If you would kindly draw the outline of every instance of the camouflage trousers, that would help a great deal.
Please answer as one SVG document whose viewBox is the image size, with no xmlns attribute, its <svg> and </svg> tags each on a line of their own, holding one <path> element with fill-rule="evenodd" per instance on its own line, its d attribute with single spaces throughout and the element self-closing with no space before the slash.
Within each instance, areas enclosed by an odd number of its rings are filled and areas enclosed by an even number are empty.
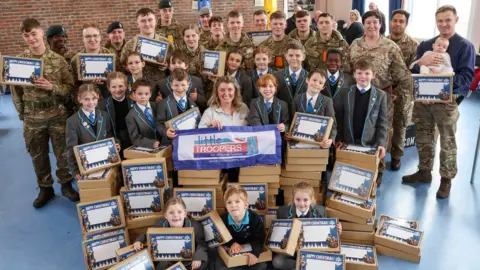
<svg viewBox="0 0 480 270">
<path fill-rule="evenodd" d="M 390 134 L 390 129 L 388 134 L 392 136 L 391 137 L 390 146 L 390 153 L 392 159 L 401 159 L 404 153 L 405 137 L 406 129 L 408 122 L 403 119 L 405 119 L 403 109 L 398 102 L 394 102 L 394 110 L 393 114 L 392 123 L 393 129 L 392 134 Z M 411 112 L 414 105 L 410 105 L 406 113 L 410 115 Z"/>
<path fill-rule="evenodd" d="M 435 135 L 435 127 L 437 127 L 440 137 L 440 175 L 445 178 L 452 179 L 457 175 L 457 148 L 455 135 L 457 127 L 457 123 L 459 116 L 458 107 L 456 103 L 441 103 L 431 104 L 415 103 L 413 111 L 413 120 L 416 125 L 416 140 L 419 157 L 419 170 L 432 171 L 434 162 L 437 139 Z"/>
<path fill-rule="evenodd" d="M 35 119 L 30 119 L 26 116 L 23 124 L 24 132 L 24 136 L 27 150 L 30 154 L 37 179 L 38 186 L 43 187 L 48 187 L 52 186 L 54 181 L 52 176 L 49 155 L 49 142 L 51 139 L 54 154 L 57 161 L 57 166 L 56 175 L 60 184 L 66 183 L 71 181 L 72 177 L 69 172 L 68 168 L 67 159 L 65 131 L 66 125 L 66 115 L 47 120 Z"/>
</svg>

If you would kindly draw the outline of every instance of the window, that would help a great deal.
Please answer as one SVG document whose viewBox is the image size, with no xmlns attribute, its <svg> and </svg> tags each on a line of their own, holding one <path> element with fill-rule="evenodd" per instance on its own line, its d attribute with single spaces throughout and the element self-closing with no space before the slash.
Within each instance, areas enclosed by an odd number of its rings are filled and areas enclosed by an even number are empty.
<svg viewBox="0 0 480 270">
<path fill-rule="evenodd" d="M 386 27 L 385 36 L 389 34 L 389 13 L 390 15 L 389 8 L 389 0 L 377 0 L 373 2 L 375 2 L 378 8 L 385 16 L 386 23 Z M 365 1 L 365 5 L 364 9 L 366 11 L 364 12 L 369 11 L 369 3 L 372 1 Z M 425 0 L 421 0 L 423 1 Z"/>
<path fill-rule="evenodd" d="M 404 4 L 405 9 L 411 13 L 409 24 L 410 26 L 415 25 L 415 27 L 408 27 L 407 30 L 411 36 L 420 39 L 429 39 L 439 34 L 435 21 L 435 13 L 438 7 L 449 4 L 455 6 L 457 12 L 457 16 L 459 16 L 459 21 L 456 26 L 457 33 L 464 37 L 467 37 L 468 27 L 470 15 L 471 0 L 463 0 L 459 1 L 449 0 L 423 0 L 419 1 L 411 0 L 406 0 Z"/>
</svg>

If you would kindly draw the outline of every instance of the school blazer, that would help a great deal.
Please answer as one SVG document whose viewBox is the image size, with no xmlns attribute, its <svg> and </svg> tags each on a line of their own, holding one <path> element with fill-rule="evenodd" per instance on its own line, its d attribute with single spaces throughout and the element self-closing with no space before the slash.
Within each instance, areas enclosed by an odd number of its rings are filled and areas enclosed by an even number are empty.
<svg viewBox="0 0 480 270">
<path fill-rule="evenodd" d="M 133 145 L 141 147 L 152 148 L 155 141 L 160 141 L 159 135 L 157 133 L 155 125 L 153 126 L 150 125 L 144 113 L 136 103 L 133 107 L 129 112 L 126 118 L 126 123 L 130 139 Z M 155 103 L 150 102 L 154 124 L 155 124 L 156 108 Z"/>
<path fill-rule="evenodd" d="M 112 128 L 114 134 L 118 139 L 118 134 L 116 134 L 115 110 L 113 100 L 111 96 L 106 99 L 99 101 L 98 105 L 98 109 L 99 108 L 104 111 L 107 112 Z M 126 96 L 125 97 L 127 100 L 129 107 L 129 109 L 133 108 L 134 102 L 131 100 Z"/>
<path fill-rule="evenodd" d="M 288 104 L 289 108 L 289 115 L 290 119 L 293 119 L 294 110 L 293 106 L 293 102 L 296 95 L 302 94 L 306 92 L 308 87 L 306 82 L 307 72 L 306 70 L 302 68 L 299 78 L 297 78 L 297 85 L 294 91 L 293 86 L 289 79 L 289 68 L 284 69 L 273 73 L 276 79 L 278 84 L 277 89 L 277 96 L 280 100 L 284 101 Z"/>
<path fill-rule="evenodd" d="M 197 221 L 186 217 L 184 221 L 184 228 L 192 227 L 194 228 L 195 244 L 195 250 L 193 256 L 192 261 L 197 260 L 207 262 L 208 258 L 207 251 L 207 246 L 205 240 L 204 230 L 202 225 Z M 169 221 L 165 218 L 161 218 L 151 227 L 160 228 L 170 228 Z M 146 234 L 142 234 L 135 240 L 142 243 L 146 243 Z"/>
<path fill-rule="evenodd" d="M 289 204 L 289 205 L 280 206 L 277 210 L 277 219 L 290 219 L 297 218 L 296 213 L 296 209 L 294 205 L 293 204 Z M 326 211 L 324 206 L 320 205 L 311 205 L 306 218 L 326 218 Z"/>
<path fill-rule="evenodd" d="M 187 90 L 187 97 L 191 93 L 196 89 L 197 93 L 197 99 L 196 104 L 199 108 L 202 113 L 207 107 L 207 102 L 203 86 L 203 82 L 201 78 L 189 74 L 188 79 L 190 83 L 190 87 Z M 159 84 L 160 93 L 163 99 L 165 99 L 173 93 L 173 91 L 170 86 L 171 78 L 170 76 L 161 80 Z"/>
<path fill-rule="evenodd" d="M 251 100 L 249 112 L 247 119 L 250 126 L 260 126 L 272 124 L 277 124 L 284 123 L 286 132 L 288 130 L 289 122 L 288 106 L 286 102 L 282 101 L 275 97 L 273 98 L 273 102 L 272 106 L 274 122 L 270 124 L 267 110 L 265 104 L 264 97 L 262 96 Z"/>
<path fill-rule="evenodd" d="M 312 114 L 331 117 L 333 118 L 333 123 L 329 139 L 335 140 L 337 133 L 337 125 L 335 115 L 334 107 L 332 99 L 323 95 L 324 94 L 319 94 L 314 107 L 314 113 Z M 294 102 L 294 108 L 295 112 L 308 113 L 308 101 L 306 93 L 296 96 Z"/>
<path fill-rule="evenodd" d="M 388 130 L 387 103 L 387 98 L 384 91 L 372 86 L 370 90 L 370 100 L 365 123 L 360 144 L 366 147 L 376 147 L 381 146 L 386 147 Z M 339 97 L 336 114 L 337 124 L 337 141 L 348 143 L 355 143 L 354 139 L 353 124 L 353 117 L 355 102 L 355 97 L 356 85 L 352 85 L 347 89 L 342 89 Z"/>
<path fill-rule="evenodd" d="M 165 122 L 179 115 L 180 114 L 177 106 L 177 102 L 173 94 L 170 94 L 167 98 L 162 100 L 157 106 L 156 115 L 156 124 L 157 122 L 156 128 L 158 133 L 161 137 L 161 145 L 167 144 L 171 144 L 172 141 L 167 137 L 166 133 L 167 129 L 165 125 Z M 197 105 L 194 101 L 187 97 L 186 111 L 192 108 L 197 107 Z"/>
<path fill-rule="evenodd" d="M 260 78 L 259 77 L 256 69 L 253 69 L 251 73 L 252 84 L 253 96 L 254 98 L 259 97 L 261 97 L 261 95 L 259 91 L 257 86 L 257 82 Z M 267 74 L 273 75 L 274 73 L 273 69 L 269 68 L 268 67 Z"/>
<path fill-rule="evenodd" d="M 324 90 L 322 90 L 322 94 L 323 94 L 328 97 L 329 97 L 333 100 L 334 108 L 337 108 L 334 106 L 338 103 L 338 99 L 339 95 L 341 89 L 348 89 L 351 85 L 355 84 L 355 79 L 349 73 L 341 71 L 339 71 L 339 79 L 340 81 L 336 91 L 334 95 L 331 94 L 329 79 L 327 78 L 326 82 L 326 86 Z M 340 84 L 341 81 L 341 86 Z"/>
<path fill-rule="evenodd" d="M 108 138 L 114 137 L 112 126 L 108 114 L 104 111 L 97 108 L 95 111 L 96 131 L 92 128 L 88 119 L 81 109 L 76 112 L 67 119 L 66 128 L 67 161 L 69 169 L 73 176 L 80 173 L 78 167 L 74 153 L 73 146 L 94 142 Z"/>
</svg>

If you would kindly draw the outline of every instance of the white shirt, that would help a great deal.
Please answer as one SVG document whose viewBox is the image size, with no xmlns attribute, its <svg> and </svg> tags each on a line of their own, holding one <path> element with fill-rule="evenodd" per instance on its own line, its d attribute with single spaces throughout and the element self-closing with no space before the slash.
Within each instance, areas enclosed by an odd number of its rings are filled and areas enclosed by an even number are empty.
<svg viewBox="0 0 480 270">
<path fill-rule="evenodd" d="M 138 103 L 137 104 L 139 108 L 140 108 L 142 112 L 145 112 L 145 108 L 148 107 L 149 109 L 149 111 L 152 115 L 153 113 L 150 107 L 150 103 L 148 101 L 147 106 L 144 106 Z"/>
<path fill-rule="evenodd" d="M 335 82 L 338 78 L 339 76 L 339 72 L 338 70 L 335 74 L 331 74 L 327 69 L 327 72 L 328 78 L 326 79 L 330 80 L 330 76 L 333 75 L 335 78 Z"/>
<path fill-rule="evenodd" d="M 297 71 L 295 72 L 294 73 L 290 67 L 289 68 L 290 77 L 292 77 L 292 74 L 295 73 L 297 81 L 298 80 L 300 79 L 300 74 L 302 69 L 301 68 Z"/>
<path fill-rule="evenodd" d="M 369 91 L 371 89 L 371 85 L 370 83 L 367 87 L 363 87 L 363 88 L 358 84 L 356 85 L 359 90 L 364 89 L 366 90 L 364 91 Z"/>
<path fill-rule="evenodd" d="M 207 108 L 203 114 L 199 124 L 199 128 L 205 128 L 209 125 L 212 120 L 219 120 L 222 124 L 222 126 L 248 126 L 247 117 L 249 112 L 248 108 L 243 102 L 240 110 L 234 110 L 233 115 L 228 114 L 224 112 L 221 107 L 211 107 Z"/>
<path fill-rule="evenodd" d="M 85 115 L 89 120 L 90 118 L 89 117 L 92 112 L 95 120 L 95 111 L 94 109 L 91 113 L 87 111 L 82 108 L 82 110 Z"/>
<path fill-rule="evenodd" d="M 297 217 L 299 217 L 303 215 L 308 216 L 308 209 L 307 211 L 303 213 L 299 210 L 298 209 L 297 207 L 296 210 Z"/>
<path fill-rule="evenodd" d="M 230 75 L 231 77 L 235 77 L 238 71 L 236 71 L 231 74 Z"/>
<path fill-rule="evenodd" d="M 273 98 L 274 100 L 273 96 L 271 99 L 267 100 L 265 100 L 265 104 L 268 102 L 270 102 L 271 105 L 273 105 Z"/>
<path fill-rule="evenodd" d="M 268 74 L 268 69 L 264 71 L 261 71 L 257 69 L 256 72 L 257 70 L 257 74 L 260 78 L 260 74 L 262 74 L 262 76 Z"/>
<path fill-rule="evenodd" d="M 319 94 L 313 95 L 315 96 L 311 96 L 307 93 L 309 92 L 306 93 L 307 101 L 307 105 L 308 107 L 308 102 L 309 102 L 311 98 L 313 98 L 312 101 L 312 106 L 315 106 L 316 102 L 318 98 Z"/>
<path fill-rule="evenodd" d="M 174 97 L 178 104 L 180 104 L 180 100 L 182 99 L 185 100 L 185 105 L 186 107 L 187 103 L 186 95 L 182 98 L 178 96 L 174 93 L 173 92 Z"/>
</svg>

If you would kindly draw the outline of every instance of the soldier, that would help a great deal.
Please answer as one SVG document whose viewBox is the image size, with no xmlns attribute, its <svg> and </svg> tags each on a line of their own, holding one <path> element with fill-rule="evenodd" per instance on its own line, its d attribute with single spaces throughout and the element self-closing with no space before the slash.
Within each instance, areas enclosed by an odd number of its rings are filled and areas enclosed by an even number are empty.
<svg viewBox="0 0 480 270">
<path fill-rule="evenodd" d="M 67 33 L 65 29 L 62 25 L 52 25 L 46 30 L 47 42 L 50 49 L 56 53 L 64 57 L 68 64 L 75 55 L 77 53 L 68 49 L 66 45 L 68 41 L 68 37 Z"/>
<path fill-rule="evenodd" d="M 244 33 L 242 33 L 242 29 L 244 25 L 244 21 L 243 16 L 238 10 L 229 11 L 227 25 L 229 32 L 220 43 L 215 50 L 230 52 L 232 50 L 236 50 L 241 53 L 244 59 L 242 67 L 250 70 L 254 68 L 254 64 L 253 53 L 254 45 L 251 39 Z"/>
<path fill-rule="evenodd" d="M 290 37 L 299 41 L 304 45 L 306 44 L 307 40 L 313 37 L 318 33 L 314 31 L 313 31 L 311 27 L 311 18 L 308 12 L 306 11 L 301 10 L 296 13 L 295 16 L 296 29 L 289 33 Z"/>
<path fill-rule="evenodd" d="M 40 191 L 38 196 L 33 203 L 34 208 L 44 207 L 54 196 L 53 180 L 49 158 L 49 141 L 51 141 L 54 154 L 57 161 L 56 175 L 61 186 L 62 195 L 73 201 L 79 201 L 79 194 L 71 186 L 72 177 L 68 170 L 66 154 L 66 145 L 65 130 L 67 115 L 64 105 L 64 100 L 70 93 L 73 82 L 72 76 L 68 69 L 68 64 L 65 59 L 46 47 L 43 38 L 45 33 L 37 20 L 32 18 L 23 20 L 20 28 L 25 42 L 28 47 L 19 57 L 41 59 L 43 60 L 43 77 L 34 80 L 35 87 L 19 86 L 12 87 L 12 99 L 21 121 L 23 121 L 24 135 L 27 150 L 31 156 Z"/>
<path fill-rule="evenodd" d="M 116 71 L 123 72 L 124 72 L 124 68 L 121 64 L 119 60 L 120 60 L 121 52 L 125 44 L 125 35 L 124 26 L 122 23 L 118 22 L 112 22 L 107 29 L 107 32 L 109 39 L 104 47 L 116 53 L 117 61 Z"/>
<path fill-rule="evenodd" d="M 372 81 L 374 86 L 385 91 L 387 95 L 387 103 L 389 130 L 387 145 L 390 140 L 392 132 L 393 112 L 393 99 L 397 99 L 398 105 L 402 109 L 399 116 L 402 121 L 406 122 L 408 117 L 407 110 L 412 99 L 411 86 L 411 78 L 410 73 L 404 62 L 400 49 L 394 42 L 386 38 L 380 34 L 381 16 L 377 11 L 368 11 L 362 16 L 362 21 L 365 26 L 365 37 L 356 39 L 352 42 L 347 59 L 349 67 L 344 68 L 348 70 L 353 70 L 353 66 L 356 60 L 362 57 L 369 57 L 374 65 L 376 74 Z M 381 185 L 382 178 L 385 167 L 385 161 L 382 159 L 379 166 L 377 185 Z M 377 44 L 371 49 L 368 44 L 373 42 Z"/>
<path fill-rule="evenodd" d="M 324 69 L 328 50 L 333 48 L 339 50 L 343 52 L 344 58 L 348 52 L 349 48 L 348 44 L 339 32 L 335 30 L 333 30 L 332 26 L 334 19 L 332 15 L 327 13 L 320 14 L 317 22 L 319 31 L 318 34 L 308 40 L 305 44 L 307 59 L 305 69 L 310 70 L 317 69 L 319 68 Z M 344 63 L 344 59 L 342 59 L 342 63 Z"/>
<path fill-rule="evenodd" d="M 206 41 L 202 43 L 206 50 L 215 50 L 216 48 L 224 38 L 224 26 L 222 17 L 218 16 L 212 16 L 208 22 L 211 34 L 210 38 Z"/>
<path fill-rule="evenodd" d="M 285 68 L 287 63 L 285 57 L 285 52 L 287 44 L 295 40 L 286 35 L 284 31 L 286 27 L 286 19 L 285 14 L 281 11 L 277 11 L 272 13 L 270 17 L 270 27 L 272 31 L 272 36 L 260 44 L 260 46 L 268 47 L 271 59 L 269 65 L 272 69 L 276 71 Z"/>
<path fill-rule="evenodd" d="M 199 45 L 199 30 L 197 24 L 189 24 L 183 29 L 184 45 L 180 46 L 180 51 L 184 54 L 187 59 L 188 66 L 187 73 L 191 75 L 200 76 L 202 67 L 202 52 L 206 49 L 201 45 Z"/>
<path fill-rule="evenodd" d="M 263 10 L 256 10 L 253 14 L 254 27 L 254 31 L 267 31 L 268 29 L 268 16 L 266 11 L 262 9 Z"/>
<path fill-rule="evenodd" d="M 165 72 L 168 66 L 168 60 L 175 48 L 173 44 L 169 40 L 164 37 L 160 35 L 155 33 L 156 18 L 153 11 L 149 8 L 142 8 L 137 11 L 136 16 L 136 22 L 141 34 L 139 34 L 127 42 L 126 43 L 122 51 L 120 60 L 122 65 L 126 66 L 129 54 L 135 51 L 134 47 L 137 41 L 138 36 L 142 36 L 148 38 L 157 40 L 169 43 L 167 51 L 167 63 L 154 63 L 148 62 L 146 63 L 143 71 L 143 75 L 150 79 L 152 84 L 158 84 L 160 80 L 166 76 Z"/>
<path fill-rule="evenodd" d="M 156 26 L 156 33 L 168 38 L 169 41 L 174 44 L 178 48 L 183 42 L 183 37 L 181 31 L 183 26 L 179 23 L 173 18 L 174 14 L 174 9 L 171 0 L 160 0 L 158 7 L 160 11 L 160 18 Z"/>
<path fill-rule="evenodd" d="M 418 42 L 404 32 L 407 26 L 410 15 L 406 10 L 396 10 L 392 12 L 392 18 L 390 22 L 391 30 L 391 35 L 386 36 L 398 45 L 402 53 L 404 62 L 408 68 L 415 59 Z M 405 133 L 408 122 L 401 121 L 402 117 L 398 114 L 404 109 L 400 107 L 396 99 L 394 103 L 393 130 L 391 145 L 391 163 L 390 165 L 391 169 L 395 171 L 400 169 L 401 165 L 401 158 L 404 152 Z M 408 108 L 408 115 L 410 115 L 412 107 L 412 103 Z"/>
<path fill-rule="evenodd" d="M 456 127 L 459 116 L 458 107 L 457 103 L 453 102 L 449 103 L 425 103 L 415 102 L 413 112 L 413 120 L 416 124 L 417 148 L 419 155 L 419 160 L 418 171 L 414 174 L 403 177 L 403 181 L 409 183 L 431 183 L 432 179 L 432 172 L 435 155 L 436 139 L 434 135 L 436 126 L 440 135 L 440 167 L 441 183 L 436 196 L 443 199 L 449 197 L 451 186 L 451 180 L 456 177 L 457 169 Z M 457 34 L 455 28 L 459 18 L 456 11 L 455 7 L 450 5 L 446 5 L 437 9 L 435 16 L 437 27 L 440 33 L 440 37 L 449 39 L 449 47 L 447 51 L 451 58 L 454 71 L 453 88 L 454 93 L 458 93 L 464 91 L 468 91 L 469 85 L 473 79 L 475 58 L 475 49 L 471 42 Z M 435 37 L 419 44 L 416 55 L 419 60 L 412 68 L 412 72 L 419 73 L 420 65 L 435 65 L 442 62 L 442 58 L 431 55 L 424 55 L 425 51 L 432 50 L 432 45 L 438 37 Z"/>
<path fill-rule="evenodd" d="M 212 12 L 210 8 L 206 6 L 203 6 L 199 11 L 199 16 L 198 18 L 201 23 L 200 36 L 200 44 L 202 44 L 206 42 L 210 39 L 211 35 L 210 27 L 209 22 L 210 18 L 212 18 Z"/>
</svg>

